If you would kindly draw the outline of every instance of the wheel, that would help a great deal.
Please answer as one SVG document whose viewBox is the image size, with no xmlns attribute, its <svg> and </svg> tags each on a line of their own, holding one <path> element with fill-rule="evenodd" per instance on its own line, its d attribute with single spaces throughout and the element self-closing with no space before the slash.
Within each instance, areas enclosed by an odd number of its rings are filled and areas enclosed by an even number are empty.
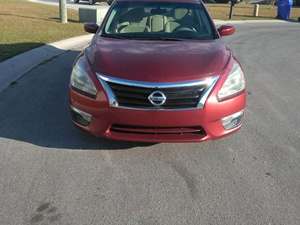
<svg viewBox="0 0 300 225">
<path fill-rule="evenodd" d="M 89 0 L 89 4 L 92 5 L 94 5 L 96 1 L 97 0 Z"/>
<path fill-rule="evenodd" d="M 80 0 L 74 0 L 74 3 L 78 4 Z"/>
</svg>

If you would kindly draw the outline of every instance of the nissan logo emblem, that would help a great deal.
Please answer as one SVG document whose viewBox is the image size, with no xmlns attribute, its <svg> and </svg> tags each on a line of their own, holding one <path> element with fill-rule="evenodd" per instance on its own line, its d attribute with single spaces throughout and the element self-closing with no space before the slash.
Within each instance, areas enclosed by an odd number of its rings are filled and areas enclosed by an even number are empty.
<svg viewBox="0 0 300 225">
<path fill-rule="evenodd" d="M 148 96 L 148 100 L 155 106 L 159 106 L 163 105 L 166 102 L 167 98 L 163 92 L 159 91 L 155 91 L 153 92 Z"/>
</svg>

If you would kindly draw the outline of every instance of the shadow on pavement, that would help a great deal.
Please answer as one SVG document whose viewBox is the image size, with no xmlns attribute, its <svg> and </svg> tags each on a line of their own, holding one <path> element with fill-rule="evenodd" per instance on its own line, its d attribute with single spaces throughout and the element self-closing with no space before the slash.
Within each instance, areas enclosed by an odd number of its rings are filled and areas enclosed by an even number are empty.
<svg viewBox="0 0 300 225">
<path fill-rule="evenodd" d="M 21 43 L 5 44 L 1 44 L 0 42 L 0 62 L 5 60 L 16 55 L 27 51 L 40 46 L 44 44 L 45 43 L 39 42 L 29 42 L 27 43 Z M 3 74 L 4 72 L 5 71 L 0 71 L 0 76 L 2 72 Z"/>
<path fill-rule="evenodd" d="M 0 138 L 11 139 L 29 143 L 44 147 L 62 149 L 72 149 L 76 150 L 91 149 L 127 149 L 139 146 L 149 146 L 149 144 L 129 142 L 118 142 L 94 137 L 76 128 L 71 121 L 68 104 L 68 88 L 69 80 L 72 64 L 79 51 L 70 51 L 45 62 L 33 69 L 16 82 L 13 82 L 7 89 L 0 93 Z"/>
</svg>

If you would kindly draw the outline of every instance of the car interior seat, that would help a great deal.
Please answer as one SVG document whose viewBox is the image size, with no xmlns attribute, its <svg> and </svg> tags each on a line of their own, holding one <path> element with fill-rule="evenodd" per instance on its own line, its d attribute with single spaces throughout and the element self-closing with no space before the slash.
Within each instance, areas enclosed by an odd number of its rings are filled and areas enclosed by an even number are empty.
<svg viewBox="0 0 300 225">
<path fill-rule="evenodd" d="M 151 32 L 160 32 L 164 31 L 164 29 L 166 21 L 166 17 L 162 15 L 154 15 L 150 17 L 150 28 Z"/>
<path fill-rule="evenodd" d="M 175 10 L 174 8 L 173 16 L 169 18 L 167 22 L 166 23 L 165 28 L 166 32 L 172 32 L 176 29 L 181 26 L 184 26 L 185 21 L 184 21 L 187 17 L 189 10 L 185 8 L 176 8 Z"/>
<path fill-rule="evenodd" d="M 147 25 L 147 17 L 144 8 L 140 7 L 139 8 L 135 8 L 130 10 L 123 15 L 122 15 L 121 19 L 122 18 L 121 22 L 119 23 L 117 29 L 119 33 L 131 33 L 148 31 L 150 30 L 148 26 Z"/>
</svg>

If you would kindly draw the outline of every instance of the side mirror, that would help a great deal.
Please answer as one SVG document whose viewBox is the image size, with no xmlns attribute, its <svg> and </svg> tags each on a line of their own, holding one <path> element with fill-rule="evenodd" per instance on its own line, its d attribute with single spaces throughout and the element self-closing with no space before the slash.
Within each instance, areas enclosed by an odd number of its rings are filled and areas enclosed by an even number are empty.
<svg viewBox="0 0 300 225">
<path fill-rule="evenodd" d="M 96 33 L 99 27 L 96 23 L 87 23 L 85 24 L 84 25 L 84 30 L 89 33 Z"/>
<path fill-rule="evenodd" d="M 234 32 L 235 34 L 235 30 L 236 30 L 234 26 L 230 25 L 222 25 L 222 26 L 218 28 L 218 31 L 220 35 L 220 36 L 224 37 L 222 36 L 228 36 L 233 34 Z"/>
</svg>

